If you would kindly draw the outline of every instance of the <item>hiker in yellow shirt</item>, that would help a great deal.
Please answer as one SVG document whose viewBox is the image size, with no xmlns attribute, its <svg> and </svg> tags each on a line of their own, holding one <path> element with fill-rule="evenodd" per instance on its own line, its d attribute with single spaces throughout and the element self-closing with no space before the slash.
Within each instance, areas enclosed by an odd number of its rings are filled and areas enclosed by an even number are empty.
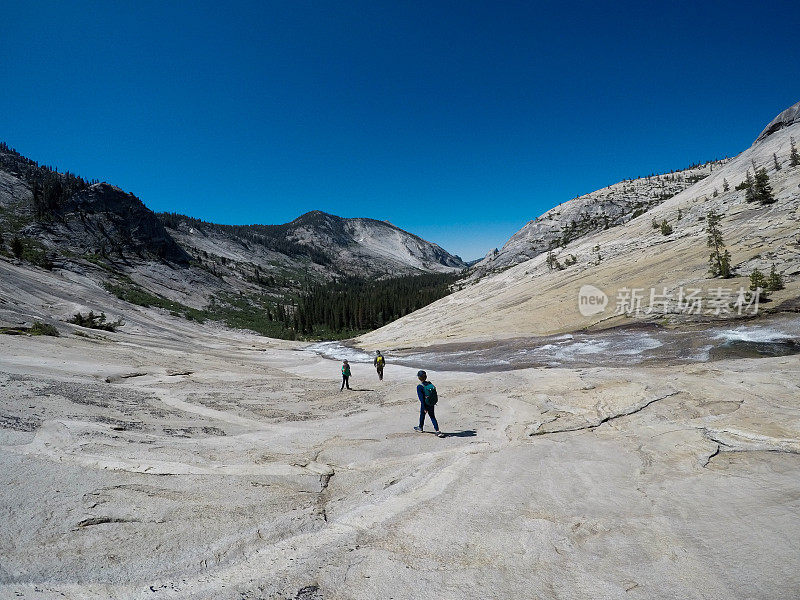
<svg viewBox="0 0 800 600">
<path fill-rule="evenodd" d="M 381 382 L 383 378 L 383 374 L 385 363 L 385 359 L 379 350 L 374 360 L 374 365 L 377 371 L 378 376 Z"/>
</svg>

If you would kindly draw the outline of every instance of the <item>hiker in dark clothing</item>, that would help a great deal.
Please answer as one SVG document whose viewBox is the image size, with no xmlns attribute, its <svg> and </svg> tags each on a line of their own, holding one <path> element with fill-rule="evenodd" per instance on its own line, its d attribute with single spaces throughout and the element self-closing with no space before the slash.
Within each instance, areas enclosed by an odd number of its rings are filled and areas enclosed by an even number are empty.
<svg viewBox="0 0 800 600">
<path fill-rule="evenodd" d="M 374 366 L 375 366 L 380 380 L 382 381 L 383 377 L 383 373 L 385 364 L 385 359 L 379 350 L 374 360 Z"/>
<path fill-rule="evenodd" d="M 347 360 L 344 360 L 341 368 L 342 378 L 342 385 L 340 391 L 342 391 L 346 386 L 348 390 L 351 390 L 349 383 L 349 379 L 351 375 L 351 372 L 349 364 Z"/>
<path fill-rule="evenodd" d="M 417 375 L 420 382 L 417 387 L 417 392 L 420 403 L 420 413 L 419 426 L 413 428 L 421 433 L 423 430 L 425 417 L 426 413 L 430 419 L 435 431 L 440 438 L 444 438 L 445 434 L 440 431 L 435 415 L 435 405 L 438 401 L 438 395 L 435 386 L 427 380 L 427 375 L 424 370 L 420 370 Z"/>
</svg>

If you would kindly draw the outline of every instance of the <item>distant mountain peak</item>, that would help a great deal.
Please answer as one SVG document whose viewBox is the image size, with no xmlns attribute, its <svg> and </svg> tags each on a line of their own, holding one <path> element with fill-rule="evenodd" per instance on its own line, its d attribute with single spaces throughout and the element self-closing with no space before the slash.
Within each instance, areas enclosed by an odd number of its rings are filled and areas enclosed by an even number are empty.
<svg viewBox="0 0 800 600">
<path fill-rule="evenodd" d="M 295 218 L 292 222 L 314 219 L 319 218 L 331 218 L 338 219 L 342 218 L 320 210 L 311 210 Z"/>
</svg>

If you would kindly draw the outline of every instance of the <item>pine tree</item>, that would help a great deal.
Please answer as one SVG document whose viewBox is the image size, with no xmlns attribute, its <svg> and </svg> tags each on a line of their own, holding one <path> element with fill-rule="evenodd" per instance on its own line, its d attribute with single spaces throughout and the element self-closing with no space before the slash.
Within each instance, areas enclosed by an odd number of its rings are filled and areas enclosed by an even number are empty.
<svg viewBox="0 0 800 600">
<path fill-rule="evenodd" d="M 723 181 L 723 191 L 725 192 L 729 191 L 730 187 L 728 182 L 726 178 L 724 178 Z"/>
<path fill-rule="evenodd" d="M 719 225 L 722 217 L 713 211 L 709 211 L 707 218 L 707 246 L 712 249 L 709 258 L 709 272 L 712 277 L 720 277 L 726 279 L 732 277 L 732 270 L 730 264 L 731 255 L 725 247 Z"/>
<path fill-rule="evenodd" d="M 775 291 L 784 289 L 784 283 L 781 274 L 776 271 L 774 262 L 771 267 L 770 273 L 766 281 L 766 289 L 771 291 Z"/>
<path fill-rule="evenodd" d="M 776 153 L 773 153 L 773 157 L 775 169 L 777 171 L 781 170 L 781 167 L 777 157 Z"/>
<path fill-rule="evenodd" d="M 10 247 L 13 254 L 16 258 L 20 258 L 23 252 L 24 248 L 22 240 L 18 237 L 14 236 L 11 241 Z"/>
<path fill-rule="evenodd" d="M 720 260 L 720 276 L 724 279 L 731 278 L 733 274 L 731 267 L 731 255 L 729 251 L 725 249 Z"/>
<path fill-rule="evenodd" d="M 765 168 L 761 167 L 755 174 L 754 190 L 755 198 L 762 204 L 770 204 L 775 202 L 776 200 L 773 195 L 771 187 L 769 183 L 769 177 Z"/>
<path fill-rule="evenodd" d="M 745 198 L 746 202 L 755 202 L 757 199 L 755 188 L 755 183 L 753 178 L 748 170 L 746 174 L 746 178 L 743 183 L 745 191 Z"/>
<path fill-rule="evenodd" d="M 662 235 L 667 236 L 671 235 L 673 233 L 673 229 L 668 223 L 666 220 L 663 220 L 660 226 L 660 228 Z"/>
<path fill-rule="evenodd" d="M 796 147 L 794 138 L 792 137 L 790 140 L 790 147 L 791 145 L 790 154 L 790 166 L 795 167 L 800 165 L 800 155 Z"/>
<path fill-rule="evenodd" d="M 767 282 L 766 278 L 761 271 L 757 267 L 750 273 L 750 290 L 754 291 L 758 288 L 766 289 Z"/>
<path fill-rule="evenodd" d="M 759 294 L 759 300 L 763 300 L 767 299 L 767 278 L 756 268 L 750 273 L 750 284 L 749 288 L 750 290 Z"/>
</svg>

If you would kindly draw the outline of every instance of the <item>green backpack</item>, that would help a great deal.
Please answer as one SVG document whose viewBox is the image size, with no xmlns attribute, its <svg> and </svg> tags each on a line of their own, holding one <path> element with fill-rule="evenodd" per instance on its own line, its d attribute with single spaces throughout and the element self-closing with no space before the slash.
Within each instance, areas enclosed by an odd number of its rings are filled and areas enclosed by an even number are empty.
<svg viewBox="0 0 800 600">
<path fill-rule="evenodd" d="M 437 391 L 434 385 L 431 382 L 427 381 L 423 384 L 423 394 L 426 405 L 431 406 L 435 406 L 438 401 L 438 396 Z"/>
</svg>

